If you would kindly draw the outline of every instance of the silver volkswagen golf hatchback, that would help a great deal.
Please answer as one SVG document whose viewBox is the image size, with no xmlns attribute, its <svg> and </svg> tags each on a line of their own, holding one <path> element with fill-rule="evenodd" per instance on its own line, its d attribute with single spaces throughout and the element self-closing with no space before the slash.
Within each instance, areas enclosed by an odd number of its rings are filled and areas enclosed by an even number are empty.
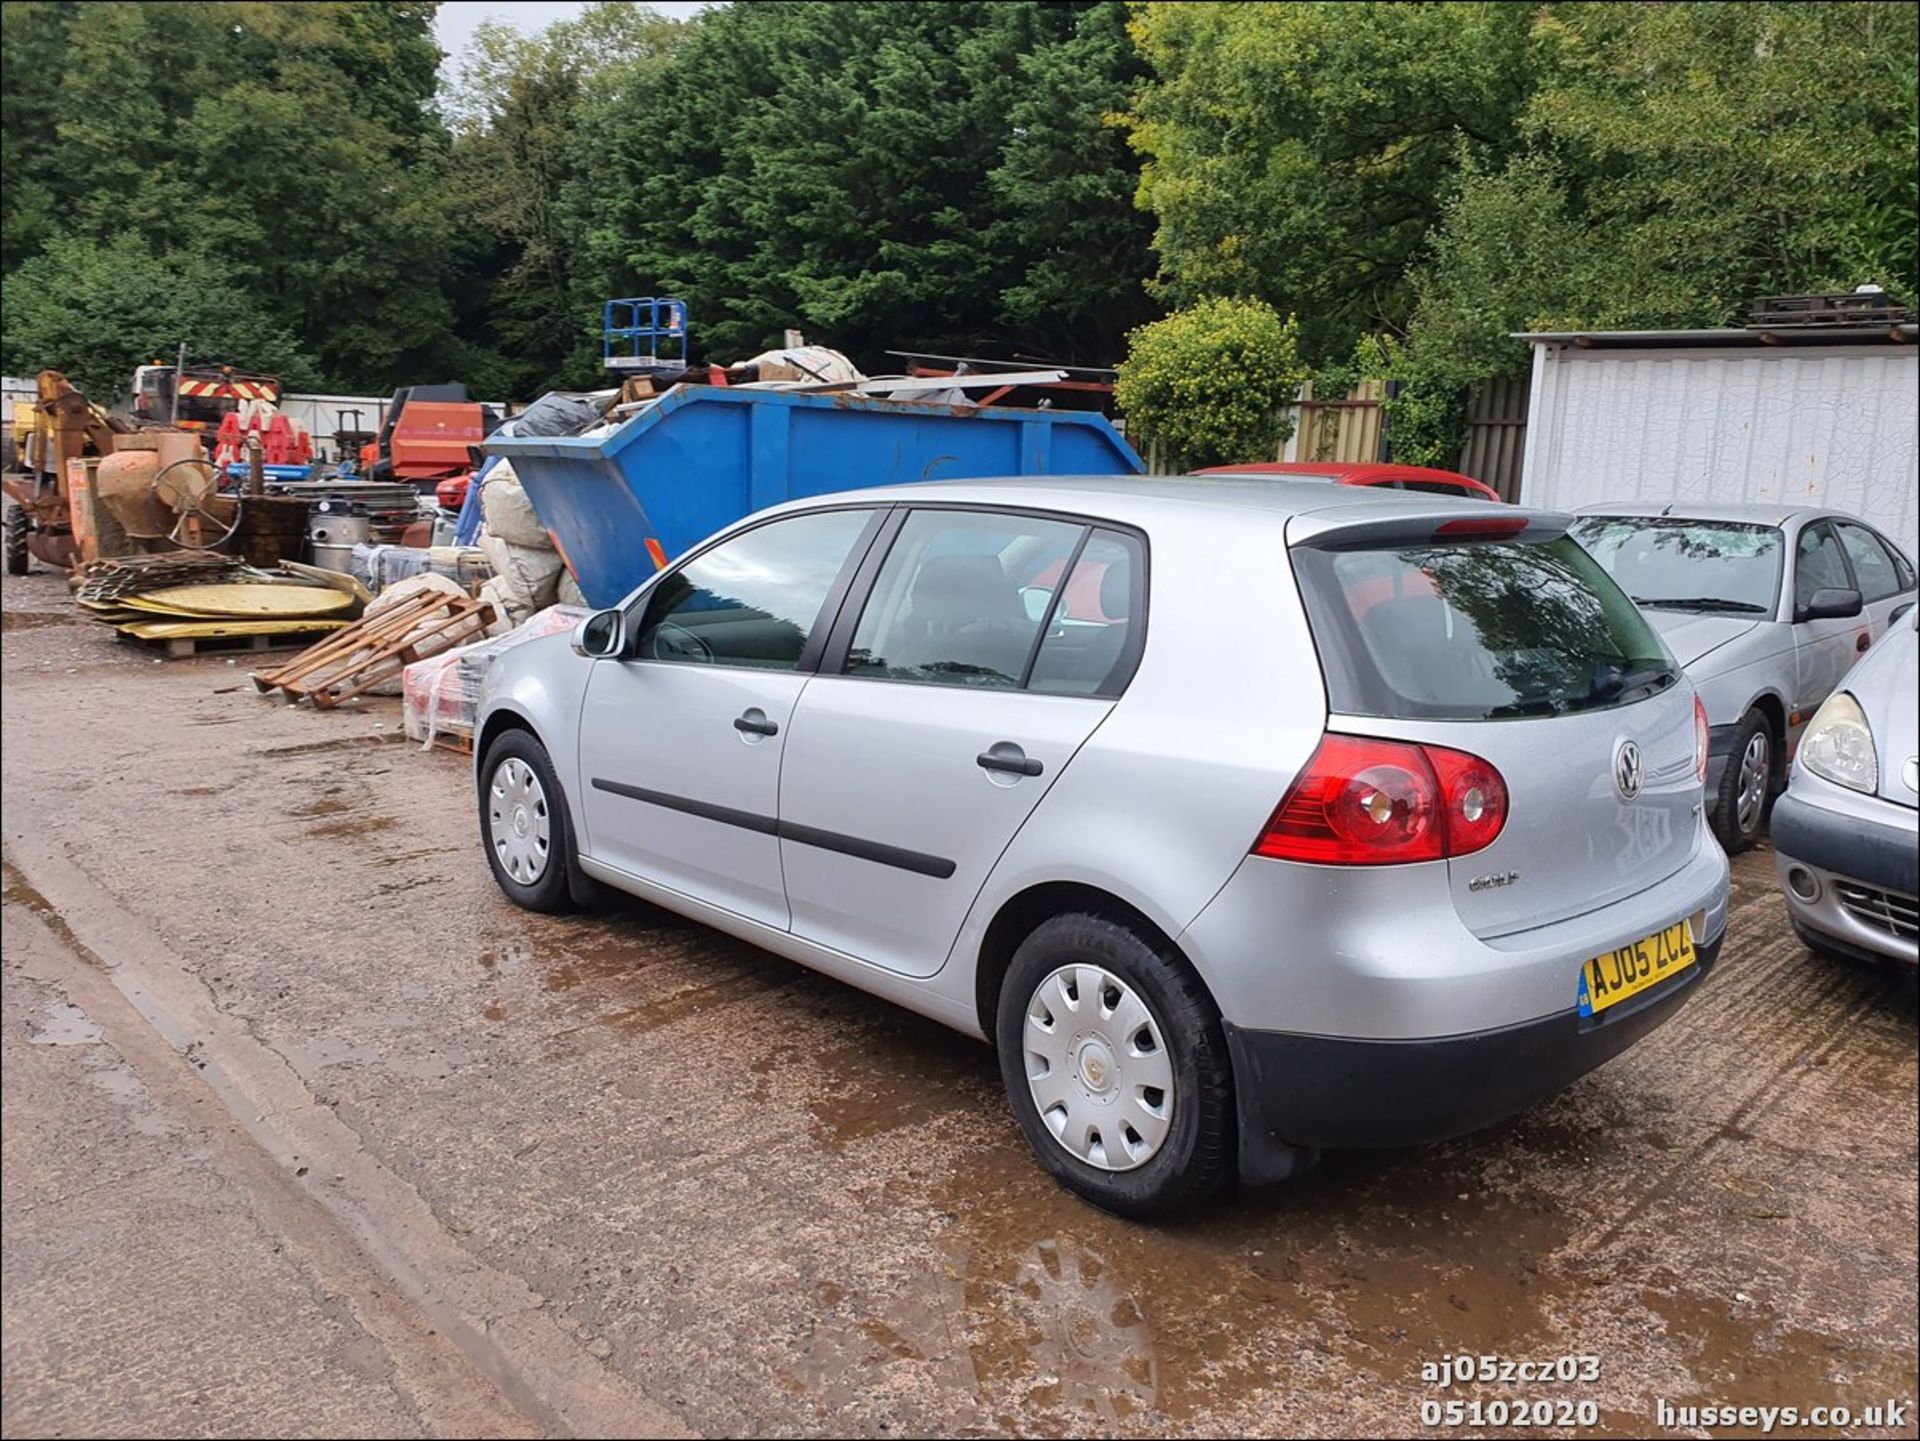
<svg viewBox="0 0 1920 1441">
<path fill-rule="evenodd" d="M 1461 501 L 1225 477 L 974 481 L 851 492 L 762 511 L 704 543 L 572 634 L 523 644 L 493 667 L 480 703 L 476 779 L 481 838 L 499 887 L 518 905 L 549 911 L 588 901 L 597 882 L 649 899 L 994 1043 L 1014 1114 L 1046 1169 L 1087 1200 L 1128 1216 L 1164 1215 L 1238 1178 L 1277 1181 L 1327 1147 L 1394 1147 L 1454 1136 L 1507 1117 L 1618 1053 L 1681 1006 L 1716 962 L 1725 929 L 1728 865 L 1703 816 L 1706 721 L 1689 682 L 1639 612 L 1554 515 Z"/>
</svg>

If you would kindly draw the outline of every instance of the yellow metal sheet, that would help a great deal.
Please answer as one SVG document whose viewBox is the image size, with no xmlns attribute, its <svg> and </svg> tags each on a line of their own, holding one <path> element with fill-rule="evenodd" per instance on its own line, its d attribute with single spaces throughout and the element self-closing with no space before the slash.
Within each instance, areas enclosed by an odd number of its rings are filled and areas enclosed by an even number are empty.
<svg viewBox="0 0 1920 1441">
<path fill-rule="evenodd" d="M 204 638 L 264 634 L 305 634 L 334 631 L 345 628 L 348 622 L 336 620 L 274 619 L 266 620 L 141 621 L 120 625 L 120 630 L 146 640 Z"/>
<path fill-rule="evenodd" d="M 194 616 L 240 618 L 311 618 L 328 616 L 354 608 L 354 596 L 324 587 L 241 583 L 232 582 L 167 587 L 126 599 L 137 608 Z"/>
</svg>

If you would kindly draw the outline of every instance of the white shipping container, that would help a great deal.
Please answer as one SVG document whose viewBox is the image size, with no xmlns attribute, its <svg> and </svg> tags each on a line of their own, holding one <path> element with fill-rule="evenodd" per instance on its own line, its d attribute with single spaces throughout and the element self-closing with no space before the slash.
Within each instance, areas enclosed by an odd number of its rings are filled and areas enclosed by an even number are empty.
<svg viewBox="0 0 1920 1441">
<path fill-rule="evenodd" d="M 1591 346 L 1575 345 L 1569 336 L 1535 336 L 1531 399 L 1520 503 L 1563 511 L 1602 501 L 1643 500 L 1652 504 L 1749 501 L 1827 507 L 1859 515 L 1915 553 L 1920 465 L 1920 354 L 1912 344 L 1836 345 L 1754 345 L 1750 339 L 1713 344 L 1711 338 L 1739 332 L 1701 332 L 1702 345 L 1633 346 L 1625 336 L 1597 337 Z"/>
</svg>

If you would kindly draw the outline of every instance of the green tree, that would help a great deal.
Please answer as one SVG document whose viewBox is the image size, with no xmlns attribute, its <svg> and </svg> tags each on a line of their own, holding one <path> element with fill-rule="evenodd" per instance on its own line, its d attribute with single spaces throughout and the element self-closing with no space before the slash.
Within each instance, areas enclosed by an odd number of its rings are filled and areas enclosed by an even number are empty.
<svg viewBox="0 0 1920 1441">
<path fill-rule="evenodd" d="M 610 293 L 662 293 L 688 298 L 708 353 L 723 359 L 748 355 L 796 326 L 876 367 L 887 348 L 949 350 L 996 344 L 1100 363 L 1117 351 L 1126 322 L 1142 313 L 1132 270 L 1142 226 L 1112 168 L 1128 164 L 1101 123 L 1137 70 L 1138 59 L 1117 42 L 1119 5 L 935 0 L 920 4 L 806 2 L 732 6 L 708 13 L 646 95 L 618 118 L 591 237 Z"/>
<path fill-rule="evenodd" d="M 585 263 L 602 148 L 611 118 L 629 103 L 644 104 L 648 83 L 665 64 L 687 27 L 634 4 L 600 4 L 533 37 L 500 24 L 481 27 L 459 78 L 441 102 L 455 133 L 453 180 L 464 223 L 486 243 L 468 267 L 474 280 L 459 328 L 510 360 L 512 393 L 534 393 L 559 386 L 592 384 L 599 378 L 598 351 L 592 341 L 599 312 L 598 275 Z"/>
<path fill-rule="evenodd" d="M 1412 284 L 1417 299 L 1408 346 L 1396 352 L 1387 370 L 1426 398 L 1432 427 L 1405 426 L 1394 443 L 1444 449 L 1447 423 L 1437 401 L 1486 376 L 1523 372 L 1528 351 L 1508 334 L 1531 329 L 1678 328 L 1740 324 L 1752 299 L 1767 294 L 1840 291 L 1873 280 L 1910 299 L 1915 295 L 1915 66 L 1920 40 L 1920 11 L 1909 4 L 1559 5 L 1543 8 L 1534 28 L 1535 93 L 1521 122 L 1527 149 L 1495 166 L 1467 157 Z"/>
<path fill-rule="evenodd" d="M 183 341 L 191 361 L 229 364 L 276 373 L 291 387 L 310 387 L 320 379 L 317 365 L 281 317 L 227 288 L 217 263 L 192 251 L 155 256 L 141 237 L 123 235 L 99 242 L 77 237 L 55 237 L 7 281 L 6 329 L 0 340 L 0 364 L 8 374 L 29 375 L 41 368 L 61 369 L 97 402 L 112 404 L 124 399 L 134 367 L 157 359 L 170 361 Z"/>
<path fill-rule="evenodd" d="M 73 7 L 39 0 L 7 0 L 0 8 L 0 173 L 5 179 L 4 203 L 0 203 L 0 268 L 10 275 L 18 262 L 37 252 L 60 228 L 57 124 L 61 103 L 60 73 Z"/>
<path fill-rule="evenodd" d="M 433 3 L 342 3 L 9 5 L 6 15 L 8 225 L 5 264 L 10 278 L 58 236 L 89 241 L 119 256 L 126 235 L 208 287 L 204 304 L 266 315 L 298 337 L 329 383 L 362 387 L 444 376 L 464 355 L 450 330 L 460 239 L 448 215 L 445 130 L 430 106 L 440 57 L 431 35 Z M 15 175 L 25 178 L 26 207 L 14 215 Z M 235 355 L 236 364 L 265 365 L 259 357 Z"/>
<path fill-rule="evenodd" d="M 1197 466 L 1270 459 L 1278 445 L 1291 434 L 1292 423 L 1286 412 L 1309 372 L 1298 353 L 1299 326 L 1291 316 L 1284 321 L 1262 301 L 1211 298 L 1133 331 L 1115 393 L 1136 431 L 1148 442 L 1164 445 L 1181 465 Z"/>
<path fill-rule="evenodd" d="M 1463 163 L 1500 164 L 1519 142 L 1517 120 L 1529 94 L 1528 33 L 1532 5 L 1504 3 L 1378 4 L 1152 4 L 1140 6 L 1132 30 L 1154 73 L 1129 118 L 1134 146 L 1145 158 L 1138 200 L 1157 220 L 1158 293 L 1181 305 L 1204 294 L 1252 295 L 1300 316 L 1303 346 L 1316 361 L 1342 358 L 1364 332 L 1404 326 L 1414 305 L 1409 272 Z"/>
</svg>

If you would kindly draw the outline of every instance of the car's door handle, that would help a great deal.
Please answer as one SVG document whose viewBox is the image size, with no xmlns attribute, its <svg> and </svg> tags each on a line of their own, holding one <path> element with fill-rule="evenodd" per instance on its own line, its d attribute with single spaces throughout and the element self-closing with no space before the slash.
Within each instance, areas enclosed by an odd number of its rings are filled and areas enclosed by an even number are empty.
<svg viewBox="0 0 1920 1441">
<path fill-rule="evenodd" d="M 779 730 L 778 724 L 769 720 L 763 711 L 756 707 L 750 709 L 733 721 L 733 727 L 741 733 L 768 736 L 776 735 Z"/>
<path fill-rule="evenodd" d="M 1042 761 L 1026 756 L 1019 746 L 1008 742 L 999 742 L 976 757 L 976 763 L 985 770 L 1030 777 L 1042 775 L 1044 768 Z"/>
</svg>

